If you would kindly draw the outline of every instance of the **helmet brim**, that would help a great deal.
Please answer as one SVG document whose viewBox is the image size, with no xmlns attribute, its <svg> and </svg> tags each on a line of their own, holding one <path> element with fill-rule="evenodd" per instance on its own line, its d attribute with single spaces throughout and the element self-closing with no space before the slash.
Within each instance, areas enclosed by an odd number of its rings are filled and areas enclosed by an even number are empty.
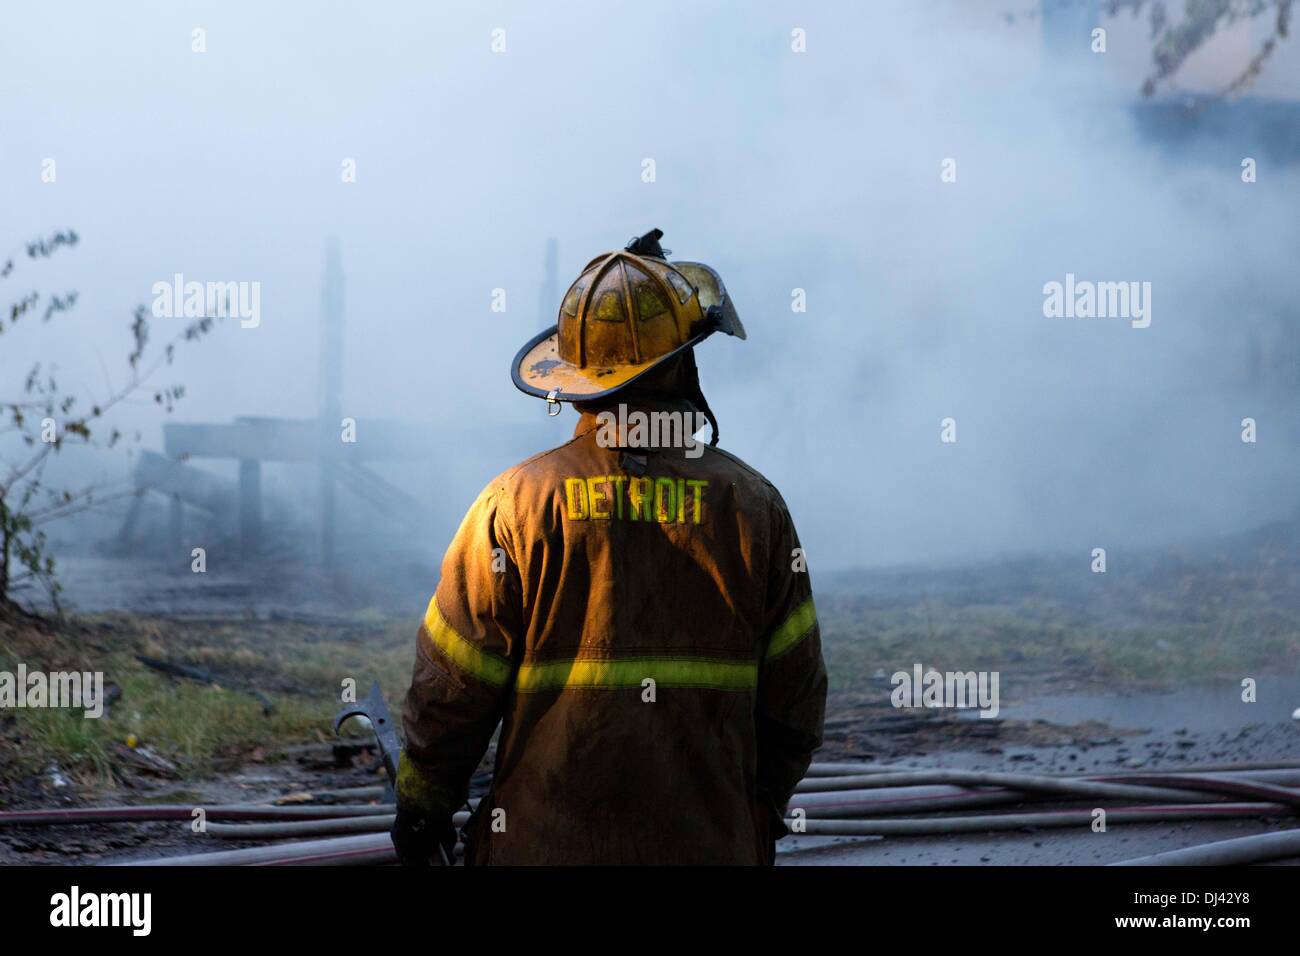
<svg viewBox="0 0 1300 956">
<path fill-rule="evenodd" d="M 719 329 L 713 328 L 705 329 L 676 349 L 653 360 L 633 365 L 583 368 L 560 359 L 557 326 L 553 326 L 530 339 L 517 354 L 512 364 L 511 374 L 514 385 L 526 394 L 555 401 L 581 402 L 601 399 L 615 394 L 651 371 L 687 351 Z"/>
</svg>

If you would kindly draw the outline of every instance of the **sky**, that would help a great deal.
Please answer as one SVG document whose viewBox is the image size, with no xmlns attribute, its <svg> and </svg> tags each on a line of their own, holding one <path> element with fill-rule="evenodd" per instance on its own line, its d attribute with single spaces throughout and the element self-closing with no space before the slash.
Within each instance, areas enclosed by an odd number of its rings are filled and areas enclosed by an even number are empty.
<svg viewBox="0 0 1300 956">
<path fill-rule="evenodd" d="M 25 240 L 72 227 L 82 242 L 46 262 L 21 259 L 4 292 L 78 290 L 77 308 L 43 328 L 31 322 L 0 336 L 0 394 L 8 397 L 34 360 L 56 360 L 70 384 L 101 395 L 124 378 L 131 311 L 170 278 L 259 283 L 260 324 L 225 323 L 159 377 L 187 387 L 172 421 L 221 422 L 240 416 L 312 417 L 318 405 L 320 279 L 327 239 L 337 238 L 347 285 L 343 414 L 424 422 L 440 430 L 535 426 L 536 451 L 565 440 L 574 414 L 548 421 L 543 405 L 512 388 L 508 365 L 522 342 L 555 319 L 538 305 L 546 240 L 556 239 L 561 293 L 589 259 L 657 226 L 674 256 L 707 261 L 723 275 L 751 336 L 745 343 L 718 335 L 699 349 L 702 383 L 721 422 L 724 443 L 781 487 L 815 566 L 833 568 L 942 563 L 998 554 L 1136 547 L 1243 530 L 1296 512 L 1297 379 L 1252 371 L 1251 352 L 1285 346 L 1297 299 L 1297 167 L 1262 159 L 1250 134 L 1232 132 L 1207 156 L 1161 145 L 1133 120 L 1151 49 L 1143 20 L 1106 18 L 1107 52 L 1050 55 L 1032 2 L 715 3 L 99 3 L 47 1 L 8 8 L 0 51 L 0 250 L 13 254 Z M 458 514 L 504 461 L 480 461 L 458 441 L 431 445 L 427 462 L 385 468 L 392 480 Z M 1045 283 L 1080 280 L 1151 283 L 1151 322 L 1044 316 Z M 1258 23 L 1217 39 L 1164 94 L 1220 88 L 1261 35 Z M 1254 95 L 1293 101 L 1300 89 L 1294 38 L 1266 65 Z M 160 449 L 163 416 L 145 400 L 121 410 L 148 449 Z M 121 473 L 128 459 L 72 457 L 66 467 Z M 1259 157 L 1257 181 L 1243 183 L 1239 159 Z M 185 320 L 154 319 L 155 345 Z M 1258 442 L 1240 441 L 1244 417 L 1258 421 Z M 291 493 L 301 471 L 269 476 Z M 956 442 L 941 441 L 943 420 L 955 421 Z M 495 289 L 506 290 L 506 311 L 491 310 Z"/>
</svg>

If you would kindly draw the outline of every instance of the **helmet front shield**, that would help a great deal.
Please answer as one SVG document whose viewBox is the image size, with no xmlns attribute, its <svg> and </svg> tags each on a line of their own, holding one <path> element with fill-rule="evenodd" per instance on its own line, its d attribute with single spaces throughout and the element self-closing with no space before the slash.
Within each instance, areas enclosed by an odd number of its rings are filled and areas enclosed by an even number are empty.
<svg viewBox="0 0 1300 956">
<path fill-rule="evenodd" d="M 685 275 L 697 287 L 700 303 L 707 316 L 711 316 L 714 328 L 743 340 L 747 338 L 745 329 L 721 278 L 715 270 L 703 263 L 682 261 L 676 261 L 672 264 Z"/>
</svg>

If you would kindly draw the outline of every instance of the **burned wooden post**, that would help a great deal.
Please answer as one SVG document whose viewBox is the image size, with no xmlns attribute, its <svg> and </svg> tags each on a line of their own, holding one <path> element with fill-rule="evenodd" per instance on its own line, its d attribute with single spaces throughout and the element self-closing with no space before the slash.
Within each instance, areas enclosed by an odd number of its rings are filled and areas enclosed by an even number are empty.
<svg viewBox="0 0 1300 956">
<path fill-rule="evenodd" d="M 340 440 L 341 417 L 340 395 L 342 383 L 342 351 L 344 282 L 337 239 L 327 240 L 325 265 L 322 283 L 320 357 L 319 452 L 320 536 L 322 559 L 325 564 L 332 564 L 335 538 L 335 488 Z"/>
<path fill-rule="evenodd" d="M 241 459 L 239 466 L 239 505 L 241 550 L 246 557 L 251 557 L 259 551 L 261 546 L 261 490 L 260 486 L 261 464 L 258 459 Z"/>
<path fill-rule="evenodd" d="M 144 490 L 137 489 L 132 499 L 129 509 L 118 534 L 119 545 L 129 545 L 135 531 L 143 505 Z"/>
<path fill-rule="evenodd" d="M 185 549 L 183 521 L 183 504 L 179 495 L 173 493 L 170 497 L 169 514 L 169 527 L 170 549 L 172 554 L 178 556 L 184 555 Z"/>
</svg>

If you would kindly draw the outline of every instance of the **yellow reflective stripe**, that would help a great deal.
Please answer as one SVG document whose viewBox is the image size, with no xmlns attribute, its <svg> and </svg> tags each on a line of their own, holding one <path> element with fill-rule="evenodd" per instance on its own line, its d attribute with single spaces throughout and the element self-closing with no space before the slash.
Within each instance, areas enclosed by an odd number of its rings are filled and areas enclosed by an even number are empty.
<svg viewBox="0 0 1300 956">
<path fill-rule="evenodd" d="M 790 650 L 808 635 L 817 623 L 816 610 L 811 596 L 795 608 L 787 618 L 773 634 L 769 642 L 765 659 L 770 660 Z"/>
<path fill-rule="evenodd" d="M 640 687 L 646 678 L 654 679 L 655 685 L 730 690 L 752 690 L 757 684 L 757 663 L 752 661 L 732 662 L 701 658 L 663 657 L 645 657 L 614 660 L 579 660 L 523 664 L 516 675 L 516 688 L 520 693 L 573 688 L 618 689 Z"/>
<path fill-rule="evenodd" d="M 460 669 L 483 682 L 503 687 L 510 679 L 511 663 L 506 659 L 487 652 L 460 634 L 448 624 L 437 605 L 436 598 L 431 600 L 424 621 L 425 629 L 433 643 Z"/>
</svg>

